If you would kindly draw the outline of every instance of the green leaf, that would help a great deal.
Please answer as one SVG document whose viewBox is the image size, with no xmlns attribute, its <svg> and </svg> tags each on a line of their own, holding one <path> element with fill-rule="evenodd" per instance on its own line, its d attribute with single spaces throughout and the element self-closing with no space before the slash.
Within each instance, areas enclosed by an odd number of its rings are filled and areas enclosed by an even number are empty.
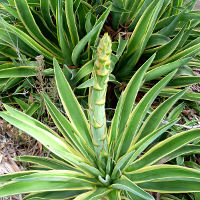
<svg viewBox="0 0 200 200">
<path fill-rule="evenodd" d="M 102 176 L 102 173 L 96 168 L 83 162 L 79 164 L 80 169 L 87 173 L 87 174 L 98 177 L 98 176 Z"/>
<path fill-rule="evenodd" d="M 97 44 L 101 30 L 102 30 L 103 26 L 104 25 L 107 18 L 111 10 L 112 6 L 112 4 L 109 5 L 111 6 L 108 6 L 104 12 L 97 20 L 94 26 L 95 29 L 95 27 L 100 25 L 100 27 L 97 32 L 93 35 L 91 39 L 91 44 L 89 45 L 93 46 L 97 46 Z"/>
<path fill-rule="evenodd" d="M 0 178 L 0 183 L 5 183 L 13 179 L 14 178 L 15 178 L 26 175 L 32 174 L 38 172 L 36 171 L 27 171 L 23 172 L 18 172 L 9 174 L 1 175 Z"/>
<path fill-rule="evenodd" d="M 86 16 L 85 27 L 87 34 L 90 30 L 91 32 L 92 27 L 91 18 L 91 13 L 92 15 L 91 11 L 89 11 Z"/>
<path fill-rule="evenodd" d="M 200 95 L 199 93 L 191 92 L 193 91 L 189 91 L 187 92 L 183 95 L 181 99 L 192 101 L 200 101 Z M 179 89 L 169 88 L 164 88 L 160 93 L 159 95 L 165 97 L 169 97 L 183 90 Z M 142 86 L 141 91 L 146 92 L 150 90 L 151 89 L 143 87 Z"/>
<path fill-rule="evenodd" d="M 52 60 L 53 54 L 55 53 L 52 53 L 47 50 L 42 46 L 39 44 L 27 34 L 21 30 L 17 28 L 16 27 L 9 24 L 5 21 L 2 18 L 0 21 L 0 26 L 1 24 L 4 28 L 4 26 L 9 30 L 11 31 L 16 35 L 23 41 L 37 52 L 40 54 L 44 55 L 47 58 L 51 60 Z M 58 55 L 56 55 L 59 60 L 59 61 L 63 62 L 62 58 L 60 58 L 60 54 L 61 54 L 60 52 L 58 57 Z M 29 51 L 29 48 L 26 50 Z"/>
<path fill-rule="evenodd" d="M 161 62 L 163 60 L 169 57 L 177 48 L 177 47 L 183 36 L 186 26 L 184 26 L 181 30 L 171 41 L 164 45 L 160 48 L 158 49 L 155 59 L 155 63 Z"/>
<path fill-rule="evenodd" d="M 22 78 L 9 78 L 7 82 L 4 84 L 3 91 L 4 92 L 7 90 L 12 88 L 18 84 L 24 79 Z"/>
<path fill-rule="evenodd" d="M 128 41 L 128 39 L 126 39 L 124 40 L 121 36 L 120 34 L 119 36 L 119 43 L 116 55 L 119 57 L 121 57 L 121 56 L 125 49 L 127 45 Z"/>
<path fill-rule="evenodd" d="M 59 66 L 59 65 L 55 59 L 54 60 L 54 67 L 56 83 L 59 95 L 61 99 L 62 103 L 67 115 L 69 118 L 74 127 L 76 127 L 77 131 L 82 134 L 82 136 L 88 145 L 89 146 L 92 148 L 93 148 L 92 137 L 89 129 L 89 125 L 88 123 L 85 115 L 73 92 L 62 71 Z M 64 88 L 62 87 L 65 86 Z"/>
<path fill-rule="evenodd" d="M 73 0 L 65 0 L 65 12 L 68 26 L 72 42 L 72 43 L 74 47 L 78 44 L 79 40 L 78 29 L 77 31 L 76 23 L 77 25 L 75 18 L 73 7 Z"/>
<path fill-rule="evenodd" d="M 187 86 L 190 85 L 195 84 L 200 82 L 200 77 L 196 76 L 183 76 L 175 78 L 169 82 L 168 86 L 179 87 Z"/>
<path fill-rule="evenodd" d="M 195 76 L 194 71 L 192 69 L 193 66 L 189 63 L 191 63 L 191 60 L 188 64 L 187 62 L 185 66 L 184 64 L 181 68 L 180 67 L 176 75 L 177 77 L 180 76 Z"/>
<path fill-rule="evenodd" d="M 30 116 L 31 116 L 40 108 L 40 104 L 34 102 L 34 103 L 29 106 L 29 108 L 25 111 L 25 115 L 26 114 Z"/>
<path fill-rule="evenodd" d="M 180 22 L 182 17 L 185 13 L 185 10 L 182 11 L 182 12 L 175 16 L 170 16 L 169 18 L 165 18 L 160 21 L 157 25 L 156 29 L 155 30 L 159 27 L 157 26 L 162 26 L 163 24 L 163 28 L 156 33 L 167 36 L 170 36 L 171 32 L 172 34 L 173 32 L 177 26 L 178 24 L 178 22 Z M 166 25 L 167 23 L 167 27 Z"/>
<path fill-rule="evenodd" d="M 153 67 L 156 67 L 162 65 L 166 63 L 172 62 L 177 60 L 179 59 L 186 58 L 190 56 L 192 56 L 199 52 L 200 50 L 200 43 L 195 45 L 194 45 L 191 47 L 185 49 L 179 52 L 178 52 L 170 57 L 166 59 L 158 64 Z"/>
<path fill-rule="evenodd" d="M 83 78 L 91 73 L 92 73 L 93 68 L 94 66 L 94 62 L 92 61 L 87 62 L 84 66 L 83 65 L 72 80 L 72 84 L 73 86 L 77 85 L 78 82 Z"/>
<path fill-rule="evenodd" d="M 40 0 L 40 6 L 42 15 L 46 23 L 47 23 L 49 27 L 52 31 L 56 32 L 56 28 L 54 24 L 53 23 L 50 10 L 50 2 L 47 0 Z"/>
<path fill-rule="evenodd" d="M 122 92 L 116 107 L 114 115 L 112 121 L 110 129 L 108 141 L 109 145 L 108 144 L 109 148 L 109 151 L 111 155 L 114 153 L 114 148 L 116 143 L 118 139 L 119 132 L 119 128 L 121 112 L 122 108 L 123 96 L 124 93 Z"/>
<path fill-rule="evenodd" d="M 6 11 L 7 12 L 8 12 L 14 17 L 17 19 L 19 19 L 19 16 L 15 8 L 12 8 L 10 5 L 9 7 L 7 3 L 1 3 L 1 5 Z"/>
<path fill-rule="evenodd" d="M 75 0 L 74 3 L 74 7 L 75 13 L 76 13 L 81 3 L 82 3 L 81 0 Z"/>
<path fill-rule="evenodd" d="M 130 146 L 134 144 L 138 138 L 137 132 L 147 112 L 154 100 L 162 89 L 163 89 L 174 75 L 176 71 L 173 71 L 155 85 L 142 99 L 133 110 L 128 120 L 127 125 L 122 137 L 118 152 L 121 156 L 122 155 L 126 153 Z"/>
<path fill-rule="evenodd" d="M 87 192 L 83 190 L 72 190 L 70 191 L 52 191 L 44 192 L 33 194 L 28 195 L 22 199 L 27 200 L 48 199 L 50 200 L 55 199 L 62 199 L 73 198 L 80 194 L 85 193 L 83 192 Z"/>
<path fill-rule="evenodd" d="M 182 50 L 181 51 L 191 47 L 195 45 L 199 44 L 200 40 L 200 37 L 197 37 L 197 38 L 193 40 L 186 45 L 182 48 L 178 51 Z"/>
<path fill-rule="evenodd" d="M 17 77 L 23 77 L 36 76 L 37 72 L 37 67 L 35 66 L 23 66 L 19 67 L 14 67 L 6 69 L 2 69 L 2 71 L 0 68 L 0 78 L 4 78 Z"/>
<path fill-rule="evenodd" d="M 175 124 L 178 120 L 174 120 L 169 123 L 163 126 L 162 126 L 158 129 L 153 132 L 142 139 L 134 145 L 132 146 L 130 151 L 136 150 L 135 151 L 135 152 L 131 158 L 130 159 L 128 163 L 125 168 L 129 167 L 130 162 L 131 163 L 143 153 L 146 148 L 150 145 L 164 133 Z"/>
<path fill-rule="evenodd" d="M 82 89 L 92 87 L 94 83 L 94 79 L 92 78 L 90 79 L 89 79 L 78 86 L 77 89 Z"/>
<path fill-rule="evenodd" d="M 151 181 L 169 181 L 173 180 L 176 181 L 181 180 L 190 181 L 199 182 L 200 178 L 200 171 L 184 167 L 180 166 L 168 165 L 156 165 L 152 166 L 148 166 L 138 170 L 124 174 L 131 180 L 135 182 L 134 183 L 148 182 Z"/>
<path fill-rule="evenodd" d="M 14 98 L 16 102 L 21 108 L 23 110 L 27 110 L 29 106 L 30 105 L 26 103 L 20 99 L 16 98 Z"/>
<path fill-rule="evenodd" d="M 41 32 L 41 31 L 37 25 L 33 17 L 27 2 L 26 0 L 15 0 L 15 5 L 16 7 L 21 20 L 25 26 L 27 30 L 34 39 L 41 44 L 47 48 L 50 52 L 59 56 L 60 56 L 61 53 L 59 49 L 55 46 L 51 44 Z"/>
<path fill-rule="evenodd" d="M 138 61 L 140 57 L 143 52 L 146 45 L 152 33 L 155 24 L 157 19 L 157 17 L 162 6 L 164 0 L 157 0 L 152 2 L 143 14 L 137 25 L 134 30 L 130 39 L 129 40 L 127 52 L 118 65 L 122 66 L 126 65 L 126 67 L 121 67 L 118 72 L 118 77 L 122 77 L 130 74 L 130 73 L 133 69 Z"/>
<path fill-rule="evenodd" d="M 110 200 L 114 200 L 112 199 L 119 200 L 120 198 L 120 192 L 117 190 L 113 190 L 115 191 L 112 191 L 107 195 L 109 199 Z"/>
<path fill-rule="evenodd" d="M 145 74 L 152 62 L 156 55 L 155 53 L 154 55 L 150 57 L 134 75 L 129 82 L 124 92 L 123 97 L 123 101 L 121 107 L 122 110 L 121 110 L 119 118 L 120 118 L 119 129 L 119 135 L 120 137 L 127 123 L 127 121 L 129 118 L 130 114 L 132 111 L 135 101 L 137 94 L 140 88 L 143 83 Z"/>
<path fill-rule="evenodd" d="M 75 198 L 74 200 L 98 200 L 105 196 L 107 196 L 105 195 L 111 191 L 111 189 L 100 187 L 94 190 L 80 195 Z"/>
<path fill-rule="evenodd" d="M 39 46 L 38 44 L 38 49 L 36 49 L 34 50 L 33 46 L 29 45 L 31 44 L 26 44 L 26 42 L 22 40 L 25 38 L 21 39 L 20 37 L 16 36 L 18 34 L 16 34 L 10 30 L 9 29 L 7 26 L 7 25 L 10 26 L 9 24 L 5 24 L 6 22 L 2 20 L 1 22 L 0 20 L 0 25 L 1 27 L 1 23 L 4 27 L 4 28 L 0 28 L 0 39 L 4 41 L 7 44 L 12 47 L 17 47 L 17 49 L 13 50 L 17 53 L 19 53 L 18 50 L 23 53 L 31 57 L 35 57 L 39 54 L 36 52 L 40 52 Z M 5 26 L 7 30 L 5 31 Z M 31 37 L 30 40 L 32 39 Z M 4 22 L 4 26 L 3 24 Z M 17 28 L 16 30 L 18 30 Z M 45 53 L 44 54 L 45 56 Z"/>
<path fill-rule="evenodd" d="M 160 34 L 156 34 L 156 32 L 154 35 L 153 33 L 149 39 L 148 44 L 147 42 L 146 49 L 147 49 L 158 46 L 164 45 L 169 42 L 170 42 L 170 38 Z"/>
<path fill-rule="evenodd" d="M 114 69 L 114 72 L 118 70 L 119 65 L 115 66 L 116 62 L 117 63 L 124 52 L 127 46 L 129 40 L 127 39 L 125 40 L 121 38 L 123 37 L 119 36 L 119 42 L 117 50 L 116 55 L 112 54 L 115 56 L 112 56 L 116 59 L 112 59 L 112 58 L 111 56 L 111 60 L 113 60 L 111 63 L 111 73 Z"/>
<path fill-rule="evenodd" d="M 59 138 L 59 135 L 54 131 L 47 126 L 35 119 L 29 116 L 24 113 L 17 110 L 7 105 L 4 105 L 6 109 L 9 113 L 12 116 L 22 121 L 26 121 L 24 122 L 31 124 L 29 125 L 37 126 L 39 128 L 43 129 Z"/>
<path fill-rule="evenodd" d="M 159 143 L 153 147 L 148 151 L 141 157 L 130 165 L 127 170 L 128 171 L 139 169 L 147 165 L 151 165 L 153 164 L 164 157 L 173 152 L 192 141 L 198 138 L 200 138 L 200 129 L 195 129 L 183 132 L 182 132 L 170 137 Z"/>
<path fill-rule="evenodd" d="M 16 67 L 15 64 L 7 62 L 8 63 L 2 64 L 0 66 L 0 70 L 6 69 L 14 67 Z"/>
<path fill-rule="evenodd" d="M 191 58 L 190 57 L 188 58 L 180 59 L 173 62 L 167 63 L 169 64 L 162 65 L 151 70 L 146 73 L 145 78 L 145 82 L 148 81 L 150 81 L 160 77 L 167 74 L 172 71 L 180 67 L 184 64 L 187 64 Z"/>
<path fill-rule="evenodd" d="M 94 159 L 94 153 L 84 141 L 83 137 L 82 132 L 79 133 L 73 125 L 68 121 L 66 117 L 61 114 L 60 112 L 50 100 L 46 94 L 44 93 L 42 93 L 45 103 L 50 114 L 55 124 L 59 130 L 66 139 L 71 146 L 81 152 L 84 157 L 88 160 Z"/>
<path fill-rule="evenodd" d="M 50 6 L 54 16 L 56 19 L 56 9 L 58 5 L 58 1 L 53 0 L 49 0 Z"/>
<path fill-rule="evenodd" d="M 146 136 L 150 134 L 159 126 L 161 122 L 164 118 L 171 108 L 184 94 L 188 89 L 186 89 L 169 98 L 154 110 L 143 123 L 143 124 L 139 131 L 137 135 L 138 139 L 139 140 L 140 140 Z"/>
<path fill-rule="evenodd" d="M 78 59 L 82 51 L 87 43 L 91 38 L 93 36 L 100 30 L 101 26 L 102 23 L 100 23 L 92 29 L 85 37 L 81 39 L 77 45 L 75 47 L 72 53 L 72 60 L 75 66 L 76 65 L 77 67 L 78 63 Z"/>
<path fill-rule="evenodd" d="M 200 166 L 196 163 L 191 161 L 188 161 L 184 162 L 185 165 L 191 168 L 193 168 L 199 170 L 200 170 Z"/>
<path fill-rule="evenodd" d="M 115 181 L 110 187 L 114 189 L 124 190 L 125 191 L 130 192 L 146 200 L 154 200 L 153 196 L 152 196 L 143 190 L 139 187 L 126 177 L 124 176 L 122 176 L 119 180 Z"/>
<path fill-rule="evenodd" d="M 139 183 L 138 185 L 146 190 L 155 192 L 164 193 L 179 193 L 177 194 L 183 193 L 200 192 L 200 182 L 192 181 L 165 181 L 159 182 L 159 181 L 157 182 L 153 182 Z"/>
<path fill-rule="evenodd" d="M 143 14 L 147 9 L 148 9 L 149 5 L 153 2 L 149 0 L 144 0 L 140 1 L 138 0 L 134 1 L 134 4 L 129 0 L 129 4 L 132 4 L 133 4 L 133 5 L 131 9 L 131 13 L 129 15 L 131 19 L 131 22 L 128 28 L 129 31 L 132 31 L 136 26 L 138 22 L 141 18 Z M 131 5 L 129 5 L 130 8 Z"/>
<path fill-rule="evenodd" d="M 200 150 L 200 145 L 196 145 L 191 144 L 187 145 L 186 145 L 180 148 L 175 151 L 174 151 L 161 159 L 161 160 L 158 161 L 158 163 L 165 163 L 179 156 L 184 155 L 199 154 Z"/>
<path fill-rule="evenodd" d="M 173 109 L 169 114 L 167 118 L 169 120 L 173 120 L 177 119 L 179 115 L 180 115 L 185 105 L 184 101 L 183 103 L 180 104 Z"/>
<path fill-rule="evenodd" d="M 55 159 L 43 157 L 35 156 L 18 156 L 20 157 L 16 157 L 15 160 L 21 162 L 28 162 L 41 165 L 45 167 L 47 167 L 51 169 L 63 169 L 68 170 L 73 168 L 65 162 L 65 163 L 61 161 Z"/>
<path fill-rule="evenodd" d="M 0 115 L 3 118 L 7 121 L 36 139 L 41 143 L 48 149 L 54 153 L 62 158 L 67 159 L 67 161 L 69 161 L 73 163 L 78 163 L 76 162 L 82 161 L 81 158 L 74 155 L 72 156 L 70 147 L 61 139 L 60 138 L 55 136 L 56 134 L 54 135 L 45 128 L 43 128 L 40 124 L 40 127 L 39 127 L 34 124 L 34 119 L 32 123 L 31 121 L 31 118 L 27 115 L 21 113 L 21 118 L 19 114 L 17 119 L 16 117 L 18 116 L 11 116 L 5 113 L 6 112 L 1 112 Z M 5 107 L 8 109 L 8 106 Z M 24 118 L 27 118 L 27 119 L 24 120 Z M 28 116 L 29 118 L 29 120 L 27 120 L 28 118 Z"/>
<path fill-rule="evenodd" d="M 17 59 L 18 57 L 17 53 L 14 49 L 10 47 L 6 44 L 2 44 L 0 47 L 0 53 L 3 54 L 3 55 L 8 57 L 12 59 Z"/>
<path fill-rule="evenodd" d="M 77 180 L 84 181 L 84 182 L 94 184 L 93 179 L 94 178 L 88 177 L 89 176 L 76 171 L 68 170 L 50 170 L 46 171 L 40 171 L 36 173 L 22 176 L 14 178 L 13 181 L 23 181 L 27 182 L 31 181 L 47 181 L 58 182 L 56 181 L 63 182 L 67 182 L 73 179 L 73 180 Z"/>
<path fill-rule="evenodd" d="M 58 0 L 57 13 L 56 18 L 57 28 L 57 32 L 59 44 L 61 48 L 66 64 L 72 65 L 72 61 L 71 57 L 72 51 L 70 48 L 70 46 L 68 42 L 67 37 L 64 30 L 63 23 L 62 1 L 60 0 Z"/>
<path fill-rule="evenodd" d="M 131 152 L 126 154 L 119 159 L 115 165 L 115 166 L 112 172 L 111 178 L 115 179 L 118 173 L 123 171 L 123 170 L 129 161 L 133 154 L 134 154 L 135 150 L 131 151 Z"/>
<path fill-rule="evenodd" d="M 0 197 L 10 196 L 12 195 L 24 193 L 35 192 L 52 191 L 56 191 L 61 190 L 59 191 L 74 190 L 87 190 L 91 189 L 92 185 L 92 184 L 82 180 L 76 179 L 71 179 L 66 182 L 52 181 L 54 182 L 48 181 L 29 181 L 11 182 L 2 186 L 0 186 Z"/>
</svg>

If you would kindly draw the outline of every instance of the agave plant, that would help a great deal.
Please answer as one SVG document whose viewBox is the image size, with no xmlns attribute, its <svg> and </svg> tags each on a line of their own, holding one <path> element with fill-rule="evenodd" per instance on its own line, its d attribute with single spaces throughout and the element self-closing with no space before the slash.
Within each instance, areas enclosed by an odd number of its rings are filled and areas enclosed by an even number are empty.
<svg viewBox="0 0 200 200">
<path fill-rule="evenodd" d="M 127 1 L 117 0 L 113 2 L 111 12 L 112 19 L 108 21 L 107 26 L 111 25 L 112 21 L 112 28 L 114 29 L 122 35 L 125 35 L 125 40 L 120 36 L 118 41 L 115 41 L 113 50 L 115 50 L 111 57 L 111 70 L 117 79 L 118 80 L 123 81 L 128 79 L 132 76 L 145 60 L 157 52 L 156 57 L 147 71 L 154 70 L 155 74 L 157 70 L 157 76 L 145 79 L 150 87 L 143 87 L 142 90 L 146 92 L 155 82 L 151 83 L 154 80 L 159 80 L 161 76 L 165 75 L 174 70 L 175 66 L 179 69 L 173 80 L 168 84 L 168 88 L 163 89 L 160 95 L 167 96 L 171 96 L 181 91 L 181 88 L 199 82 L 200 78 L 194 75 L 192 71 L 192 67 L 199 67 L 199 53 L 200 49 L 199 42 L 199 31 L 195 28 L 199 28 L 199 12 L 192 10 L 196 2 L 195 0 L 187 2 L 185 5 L 183 1 L 156 0 L 152 1 L 147 0 L 137 1 Z M 199 101 L 199 94 L 188 91 L 181 98 L 194 101 Z M 85 71 L 87 75 L 94 69 L 84 66 L 80 70 L 83 79 Z M 111 31 L 111 35 L 115 36 L 116 32 Z M 106 1 L 101 1 L 103 6 Z M 80 81 L 80 73 L 77 73 Z M 74 80 L 78 79 L 75 75 Z"/>
<path fill-rule="evenodd" d="M 145 73 L 153 60 L 154 56 L 147 60 L 131 79 L 126 88 L 122 93 L 116 108 L 114 116 L 110 127 L 106 127 L 105 103 L 108 78 L 110 72 L 111 40 L 106 33 L 98 45 L 93 73 L 93 83 L 90 89 L 88 115 L 83 111 L 74 94 L 57 61 L 54 58 L 54 71 L 58 92 L 67 116 L 63 115 L 56 107 L 44 92 L 43 95 L 46 106 L 51 116 L 59 131 L 60 135 L 50 128 L 31 117 L 6 105 L 5 104 L 6 112 L 1 112 L 0 116 L 12 124 L 36 139 L 43 144 L 46 149 L 52 152 L 51 157 L 47 158 L 28 156 L 22 156 L 15 159 L 19 161 L 36 163 L 31 169 L 33 170 L 4 175 L 0 177 L 0 182 L 4 183 L 0 188 L 0 197 L 23 193 L 31 193 L 23 199 L 85 199 L 140 199 L 153 200 L 154 198 L 149 192 L 173 193 L 200 192 L 200 171 L 180 166 L 161 163 L 167 162 L 180 155 L 187 153 L 196 152 L 200 150 L 200 146 L 188 144 L 200 137 L 200 128 L 179 133 L 170 137 L 170 135 L 163 141 L 157 142 L 160 137 L 177 122 L 177 119 L 169 121 L 167 124 L 162 125 L 162 120 L 171 107 L 186 91 L 186 89 L 168 99 L 149 114 L 149 110 L 151 105 L 159 93 L 171 79 L 174 75 L 175 71 L 170 73 L 156 84 L 141 100 L 136 106 L 135 101 L 138 92 L 145 79 Z"/>
<path fill-rule="evenodd" d="M 110 11 L 111 7 L 109 4 L 108 9 L 99 17 L 93 15 L 88 18 L 86 23 L 86 16 L 89 12 L 90 5 L 84 1 L 74 1 L 72 0 L 68 1 L 58 0 L 54 1 L 50 0 L 38 0 L 34 1 L 20 0 L 12 0 L 7 2 L 7 3 L 0 1 L 0 7 L 2 11 L 0 27 L 2 45 L 7 47 L 7 54 L 11 57 L 18 58 L 13 48 L 17 48 L 21 52 L 30 57 L 33 58 L 39 54 L 42 54 L 45 58 L 47 62 L 52 60 L 54 56 L 60 63 L 64 63 L 70 65 L 74 64 L 78 65 L 80 60 L 80 55 L 82 61 L 91 58 L 91 48 L 89 47 L 95 46 L 96 40 Z M 81 54 L 89 40 L 88 48 Z M 6 53 L 5 49 L 4 53 Z"/>
<path fill-rule="evenodd" d="M 92 55 L 92 50 L 96 46 L 99 33 L 104 30 L 103 27 L 107 21 L 107 26 L 111 28 L 122 26 L 128 27 L 122 31 L 130 31 L 131 39 L 124 41 L 120 39 L 114 42 L 113 49 L 119 47 L 117 53 L 112 55 L 112 69 L 117 78 L 126 78 L 133 74 L 137 65 L 139 60 L 144 60 L 158 50 L 158 54 L 154 60 L 154 67 L 160 66 L 169 62 L 194 55 L 199 52 L 199 32 L 195 29 L 199 24 L 199 13 L 195 11 L 191 11 L 195 4 L 196 0 L 193 0 L 188 3 L 183 5 L 183 1 L 169 0 L 143 0 L 138 3 L 138 0 L 132 1 L 124 1 L 120 0 L 112 1 L 87 1 L 73 0 L 67 1 L 59 0 L 55 1 L 49 0 L 41 1 L 17 0 L 13 0 L 8 3 L 4 2 L 0 4 L 3 12 L 7 13 L 8 16 L 2 14 L 0 25 L 1 40 L 6 48 L 6 50 L 2 52 L 12 58 L 15 53 L 13 47 L 17 48 L 23 53 L 33 58 L 39 53 L 45 56 L 47 63 L 55 56 L 59 63 L 63 63 L 82 68 L 83 64 L 89 65 Z M 113 19 L 106 20 L 110 12 Z M 100 17 L 97 16 L 101 7 Z M 15 20 L 7 20 L 11 18 Z M 88 48 L 84 48 L 88 44 Z M 123 53 L 126 47 L 125 53 Z"/>
<path fill-rule="evenodd" d="M 13 103 L 15 97 L 24 99 L 16 93 L 22 93 L 25 89 L 31 92 L 36 90 L 33 86 L 37 85 L 38 71 L 45 77 L 49 79 L 49 75 L 53 75 L 52 62 L 52 58 L 55 57 L 60 63 L 69 65 L 63 67 L 65 75 L 70 80 L 73 70 L 74 74 L 78 65 L 86 64 L 86 67 L 90 68 L 93 64 L 90 60 L 87 64 L 87 60 L 92 58 L 92 47 L 95 46 L 100 32 L 107 17 L 110 11 L 111 6 L 107 4 L 108 10 L 104 9 L 100 16 L 91 15 L 91 23 L 89 17 L 86 24 L 85 17 L 89 11 L 88 3 L 79 1 L 74 2 L 73 0 L 67 1 L 60 0 L 58 1 L 41 0 L 32 1 L 26 0 L 15 1 L 11 0 L 7 1 L 0 0 L 0 50 L 0 75 L 0 92 L 2 97 L 1 101 L 7 103 Z M 45 65 L 42 70 L 35 61 L 39 54 L 44 56 Z M 82 78 L 77 75 L 73 81 L 73 85 L 76 86 L 76 81 Z M 27 58 L 28 62 L 24 62 L 23 58 Z M 73 61 L 77 66 L 73 66 Z M 88 42 L 87 49 L 85 47 Z"/>
</svg>

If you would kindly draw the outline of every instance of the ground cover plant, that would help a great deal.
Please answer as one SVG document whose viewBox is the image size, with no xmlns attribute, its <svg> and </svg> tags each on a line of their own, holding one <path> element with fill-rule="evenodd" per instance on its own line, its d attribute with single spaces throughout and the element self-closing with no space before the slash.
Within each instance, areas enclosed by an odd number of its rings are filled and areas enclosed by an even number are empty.
<svg viewBox="0 0 200 200">
<path fill-rule="evenodd" d="M 164 135 L 176 123 L 178 119 L 169 120 L 168 124 L 162 124 L 163 119 L 170 109 L 181 97 L 188 90 L 186 89 L 169 98 L 157 107 L 153 112 L 149 113 L 150 106 L 161 91 L 175 75 L 176 70 L 169 73 L 150 89 L 137 105 L 135 102 L 137 94 L 145 79 L 145 74 L 154 59 L 156 55 L 151 56 L 140 68 L 131 79 L 119 99 L 111 125 L 108 128 L 106 124 L 105 105 L 107 86 L 109 79 L 112 45 L 110 38 L 106 33 L 99 43 L 95 57 L 94 69 L 92 74 L 93 80 L 90 90 L 88 100 L 88 111 L 84 112 L 76 98 L 56 59 L 54 59 L 54 71 L 57 88 L 66 116 L 60 112 L 45 93 L 42 94 L 47 108 L 54 122 L 59 130 L 59 134 L 33 118 L 5 104 L 6 111 L 0 113 L 0 116 L 12 124 L 36 139 L 44 145 L 44 147 L 52 153 L 50 158 L 46 158 L 30 156 L 24 156 L 16 158 L 16 160 L 30 162 L 36 164 L 36 170 L 27 171 L 0 176 L 0 180 L 3 184 L 0 188 L 0 197 L 23 193 L 31 193 L 23 199 L 90 199 L 145 199 L 150 200 L 155 198 L 149 192 L 170 193 L 177 193 L 200 192 L 200 174 L 199 170 L 188 168 L 167 162 L 178 156 L 199 151 L 199 145 L 190 144 L 193 141 L 200 138 L 200 129 L 194 129 L 178 133 L 171 136 L 166 134 L 165 139 L 159 141 L 160 137 Z M 163 196 L 163 200 L 169 197 Z"/>
</svg>

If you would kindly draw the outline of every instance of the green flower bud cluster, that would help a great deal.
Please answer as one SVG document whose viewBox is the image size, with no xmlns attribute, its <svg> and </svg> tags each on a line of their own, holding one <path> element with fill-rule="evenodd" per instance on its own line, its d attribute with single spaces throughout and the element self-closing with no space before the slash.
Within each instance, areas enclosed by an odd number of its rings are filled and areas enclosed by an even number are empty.
<svg viewBox="0 0 200 200">
<path fill-rule="evenodd" d="M 96 149 L 98 156 L 102 150 L 106 150 L 106 140 L 105 142 L 106 134 L 106 124 L 105 107 L 105 103 L 107 87 L 107 83 L 109 79 L 110 67 L 110 62 L 111 64 L 110 58 L 112 50 L 111 47 L 112 47 L 112 43 L 110 37 L 106 34 L 105 34 L 98 45 L 96 59 L 94 65 L 93 79 L 94 79 L 93 87 L 91 89 L 89 98 L 91 128 L 93 139 Z"/>
</svg>

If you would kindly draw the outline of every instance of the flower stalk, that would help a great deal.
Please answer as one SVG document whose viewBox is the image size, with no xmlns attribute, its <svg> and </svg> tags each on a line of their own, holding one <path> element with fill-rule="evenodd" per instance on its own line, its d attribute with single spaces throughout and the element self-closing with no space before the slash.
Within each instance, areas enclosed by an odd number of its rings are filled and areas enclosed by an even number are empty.
<svg viewBox="0 0 200 200">
<path fill-rule="evenodd" d="M 90 90 L 89 101 L 89 106 L 90 120 L 91 130 L 95 147 L 95 150 L 98 156 L 104 149 L 104 152 L 107 152 L 106 135 L 107 132 L 106 125 L 105 104 L 107 85 L 109 79 L 110 67 L 110 62 L 111 64 L 110 58 L 112 50 L 111 48 L 112 44 L 110 37 L 106 34 L 105 34 L 102 39 L 101 39 L 97 49 L 96 59 L 94 64 L 93 79 L 94 80 L 93 85 Z"/>
</svg>

